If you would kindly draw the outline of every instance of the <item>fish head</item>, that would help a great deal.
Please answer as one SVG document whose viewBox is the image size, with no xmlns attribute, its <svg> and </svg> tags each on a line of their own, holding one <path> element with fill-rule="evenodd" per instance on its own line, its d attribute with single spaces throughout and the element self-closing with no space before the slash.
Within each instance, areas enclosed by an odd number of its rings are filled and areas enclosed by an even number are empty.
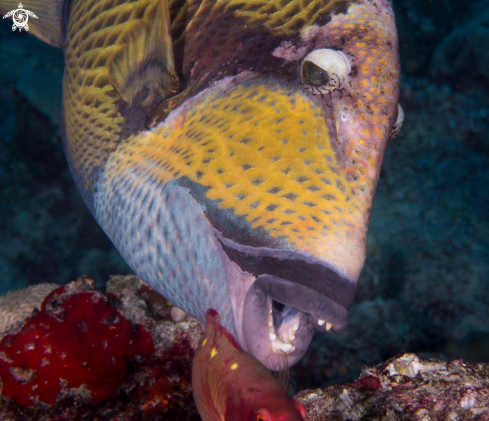
<svg viewBox="0 0 489 421">
<path fill-rule="evenodd" d="M 184 103 L 172 112 L 166 122 L 173 121 L 170 128 L 193 138 L 193 149 L 184 147 L 182 154 L 198 154 L 198 159 L 188 160 L 184 175 L 177 179 L 202 207 L 230 269 L 226 280 L 232 306 L 234 331 L 241 346 L 270 368 L 279 369 L 295 363 L 304 355 L 315 331 L 339 332 L 347 327 L 349 310 L 365 258 L 367 228 L 385 147 L 397 118 L 400 73 L 397 34 L 390 1 L 334 1 L 314 2 L 305 10 L 295 0 L 278 10 L 274 2 L 261 2 L 239 9 L 232 0 L 186 32 L 186 44 L 175 42 L 176 64 L 190 81 Z M 285 359 L 276 358 L 284 352 Z"/>
<path fill-rule="evenodd" d="M 153 100 L 139 102 L 158 79 L 152 55 L 137 66 L 132 63 L 151 45 L 156 55 L 158 44 L 150 44 L 152 23 L 140 38 L 147 44 L 136 44 L 136 30 L 125 31 L 120 56 L 107 53 L 93 63 L 105 63 L 104 58 L 120 58 L 108 67 L 108 74 L 135 68 L 136 72 L 113 79 L 114 99 L 123 122 L 120 136 L 102 147 L 108 151 L 102 168 L 82 169 L 92 162 L 81 153 L 95 142 L 87 141 L 68 149 L 72 168 L 92 212 L 134 271 L 174 304 L 203 322 L 207 308 L 216 308 L 223 323 L 242 348 L 271 369 L 278 370 L 296 363 L 305 353 L 315 331 L 339 332 L 347 327 L 349 311 L 363 264 L 368 223 L 384 150 L 397 119 L 399 87 L 398 41 L 390 0 L 333 0 L 301 1 L 257 0 L 252 2 L 203 0 L 189 3 L 172 2 L 169 11 L 175 71 L 179 78 L 178 95 L 155 95 L 163 100 L 153 109 Z M 83 96 L 71 95 L 66 88 L 65 114 L 70 139 L 77 139 L 74 123 L 78 114 L 69 107 Z M 131 16 L 151 16 L 152 5 L 144 14 L 142 3 Z M 149 81 L 135 83 L 145 70 Z M 86 45 L 105 45 L 105 37 Z M 100 117 L 100 127 L 105 128 L 106 114 Z M 82 59 L 80 65 L 89 66 L 93 61 Z M 73 45 L 82 37 L 73 35 Z M 73 75 L 69 81 L 83 80 Z"/>
<path fill-rule="evenodd" d="M 305 408 L 300 402 L 289 397 L 285 389 L 265 366 L 250 354 L 242 350 L 233 335 L 221 324 L 218 312 L 214 309 L 209 309 L 206 313 L 206 326 L 203 338 L 195 354 L 192 366 L 192 388 L 197 407 L 203 421 L 221 419 L 242 421 L 303 421 L 305 417 Z"/>
</svg>

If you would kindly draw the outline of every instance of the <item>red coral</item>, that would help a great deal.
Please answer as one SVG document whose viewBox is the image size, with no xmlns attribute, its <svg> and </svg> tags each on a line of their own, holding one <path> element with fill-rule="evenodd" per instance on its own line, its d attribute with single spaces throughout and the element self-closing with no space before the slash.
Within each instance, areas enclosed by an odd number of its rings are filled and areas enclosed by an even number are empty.
<svg viewBox="0 0 489 421">
<path fill-rule="evenodd" d="M 83 292 L 70 295 L 62 286 L 49 295 L 45 300 L 39 313 L 26 321 L 25 325 L 18 334 L 5 336 L 0 343 L 0 377 L 3 383 L 3 395 L 13 398 L 21 405 L 32 406 L 38 400 L 48 404 L 53 404 L 64 383 L 69 388 L 77 388 L 85 384 L 94 402 L 106 399 L 117 390 L 125 378 L 127 363 L 140 354 L 153 353 L 155 350 L 152 337 L 140 324 L 133 330 L 133 325 L 118 312 L 115 306 L 102 295 L 95 292 Z"/>
</svg>

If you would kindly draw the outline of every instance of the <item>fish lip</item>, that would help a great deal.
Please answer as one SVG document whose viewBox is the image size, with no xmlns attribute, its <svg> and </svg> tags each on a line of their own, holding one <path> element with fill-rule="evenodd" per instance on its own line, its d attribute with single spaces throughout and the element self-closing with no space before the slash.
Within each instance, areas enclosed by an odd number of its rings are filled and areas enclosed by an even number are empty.
<svg viewBox="0 0 489 421">
<path fill-rule="evenodd" d="M 295 323 L 299 323 L 296 338 L 291 342 L 296 349 L 286 355 L 288 366 L 293 365 L 305 354 L 315 330 L 324 332 L 328 330 L 338 332 L 347 328 L 349 322 L 348 311 L 355 295 L 356 283 L 327 262 L 306 253 L 290 250 L 240 245 L 216 232 L 216 237 L 219 241 L 223 250 L 229 259 L 240 267 L 241 271 L 250 273 L 255 279 L 246 296 L 243 313 L 243 334 L 249 351 L 271 369 L 282 364 L 271 357 L 271 347 L 267 322 L 273 300 L 298 311 Z"/>
<path fill-rule="evenodd" d="M 243 318 L 243 331 L 247 350 L 255 357 L 271 370 L 278 371 L 286 369 L 294 364 L 303 357 L 312 339 L 315 329 L 309 322 L 309 316 L 298 311 L 296 321 L 299 325 L 296 333 L 296 337 L 291 343 L 294 347 L 293 351 L 286 353 L 273 351 L 268 329 L 268 316 L 272 307 L 272 299 L 270 298 L 253 285 L 250 289 L 246 297 L 244 305 L 245 316 Z"/>
<path fill-rule="evenodd" d="M 229 259 L 237 264 L 241 269 L 255 276 L 268 275 L 291 282 L 313 291 L 349 310 L 354 298 L 356 290 L 356 281 L 344 274 L 325 261 L 305 253 L 291 250 L 266 248 L 241 245 L 220 235 L 216 236 Z"/>
</svg>

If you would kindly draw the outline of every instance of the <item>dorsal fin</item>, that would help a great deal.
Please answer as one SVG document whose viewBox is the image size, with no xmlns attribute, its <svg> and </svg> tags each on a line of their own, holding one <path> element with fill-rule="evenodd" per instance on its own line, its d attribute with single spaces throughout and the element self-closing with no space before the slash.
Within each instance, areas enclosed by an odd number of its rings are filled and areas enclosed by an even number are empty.
<svg viewBox="0 0 489 421">
<path fill-rule="evenodd" d="M 168 0 L 154 0 L 146 9 L 141 19 L 137 19 L 130 23 L 121 36 L 124 37 L 121 46 L 110 61 L 109 72 L 112 84 L 119 95 L 130 107 L 136 103 L 142 107 L 152 104 L 157 97 L 164 99 L 176 94 L 179 89 L 179 83 L 175 68 L 171 32 Z"/>
<path fill-rule="evenodd" d="M 220 324 L 220 315 L 215 309 L 209 308 L 206 313 L 206 321 L 207 325 L 212 327 L 216 333 L 220 336 L 224 335 L 226 339 L 230 344 L 241 352 L 242 351 L 236 339 L 225 327 Z"/>
<path fill-rule="evenodd" d="M 65 39 L 64 32 L 64 0 L 0 0 L 0 14 L 5 15 L 11 11 L 19 8 L 19 3 L 22 3 L 22 8 L 35 14 L 38 19 L 32 18 L 28 19 L 29 33 L 44 42 L 52 46 L 59 48 L 64 48 L 64 43 Z M 12 16 L 8 17 L 12 20 Z"/>
</svg>

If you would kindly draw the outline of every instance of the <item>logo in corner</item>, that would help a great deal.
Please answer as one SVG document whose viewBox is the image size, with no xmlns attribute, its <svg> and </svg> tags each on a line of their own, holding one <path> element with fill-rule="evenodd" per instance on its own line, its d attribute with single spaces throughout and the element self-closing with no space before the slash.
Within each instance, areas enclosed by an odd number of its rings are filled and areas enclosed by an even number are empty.
<svg viewBox="0 0 489 421">
<path fill-rule="evenodd" d="M 3 17 L 4 19 L 12 16 L 13 25 L 11 30 L 15 31 L 17 27 L 21 33 L 22 29 L 26 31 L 30 30 L 29 29 L 28 22 L 28 17 L 30 16 L 34 18 L 39 19 L 34 13 L 23 8 L 22 3 L 19 3 L 18 8 L 9 12 Z"/>
</svg>

